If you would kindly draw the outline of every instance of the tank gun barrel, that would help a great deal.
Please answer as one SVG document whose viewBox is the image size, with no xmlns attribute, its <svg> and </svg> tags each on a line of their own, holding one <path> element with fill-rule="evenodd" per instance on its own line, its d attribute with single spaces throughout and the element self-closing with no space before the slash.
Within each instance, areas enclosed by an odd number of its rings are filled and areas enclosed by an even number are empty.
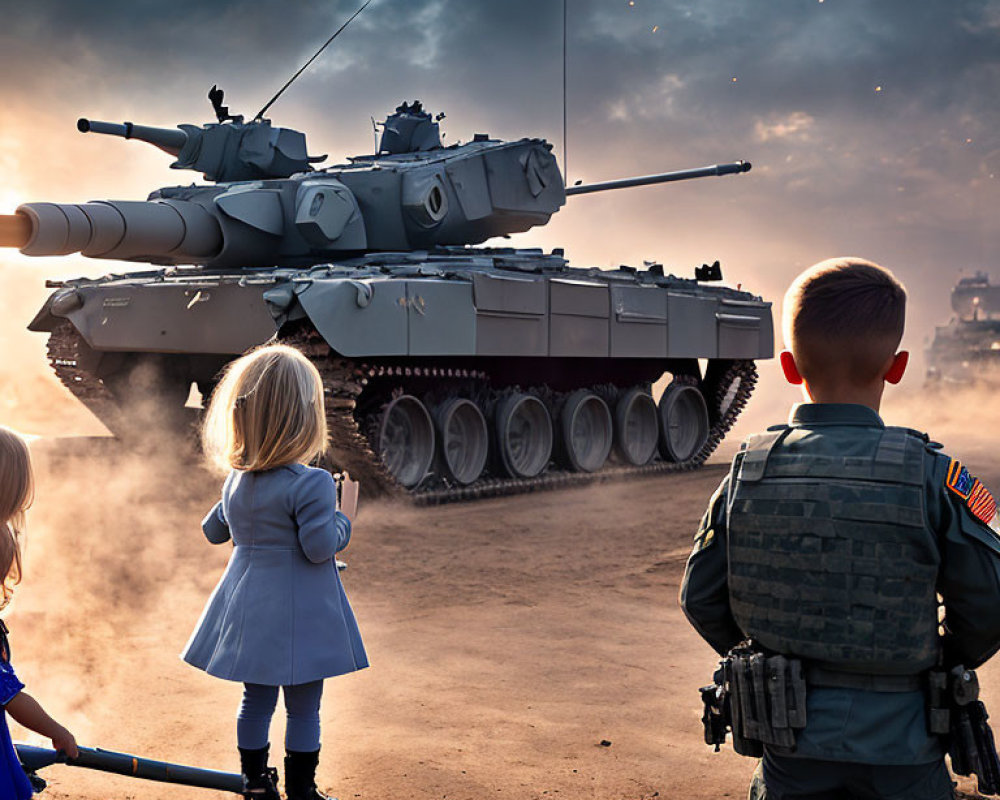
<svg viewBox="0 0 1000 800">
<path fill-rule="evenodd" d="M 28 217 L 20 214 L 12 214 L 10 215 L 0 215 L 0 247 L 11 247 L 20 249 L 26 245 L 32 236 L 32 224 Z"/>
<path fill-rule="evenodd" d="M 613 189 L 633 187 L 714 176 L 720 176 L 744 173 L 751 169 L 751 163 L 743 160 L 734 162 L 703 167 L 602 182 L 566 187 L 565 194 L 569 196 L 604 191 Z"/>
<path fill-rule="evenodd" d="M 157 201 L 99 201 L 79 204 L 39 203 L 23 203 L 13 215 L 0 215 L 0 247 L 13 247 L 30 256 L 53 256 L 80 252 L 86 256 L 127 260 L 137 258 L 166 259 L 172 263 L 195 263 L 215 256 L 222 248 L 222 234 L 218 217 L 200 205 L 182 200 Z"/>
<path fill-rule="evenodd" d="M 173 156 L 177 157 L 188 141 L 188 136 L 186 132 L 180 129 L 162 128 L 138 125 L 128 122 L 120 124 L 91 120 L 80 118 L 77 123 L 78 130 L 83 133 L 91 132 L 121 137 L 127 139 L 137 139 L 151 144 Z"/>
</svg>

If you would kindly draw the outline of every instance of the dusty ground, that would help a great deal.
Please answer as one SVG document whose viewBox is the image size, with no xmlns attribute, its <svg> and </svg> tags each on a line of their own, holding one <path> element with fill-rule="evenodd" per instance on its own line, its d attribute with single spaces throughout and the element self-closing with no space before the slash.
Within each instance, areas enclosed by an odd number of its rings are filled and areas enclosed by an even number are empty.
<svg viewBox="0 0 1000 800">
<path fill-rule="evenodd" d="M 716 755 L 701 742 L 697 689 L 710 675 L 714 656 L 685 623 L 675 598 L 696 520 L 725 467 L 719 464 L 679 476 L 429 509 L 365 508 L 357 524 L 344 578 L 369 649 L 373 668 L 328 682 L 323 709 L 324 747 L 319 784 L 343 798 L 685 798 L 741 797 L 753 764 L 728 751 Z M 155 454 L 128 455 L 115 445 L 55 457 L 67 448 L 38 444 L 40 484 L 31 530 L 28 572 L 8 615 L 18 670 L 32 691 L 77 733 L 81 743 L 226 770 L 236 770 L 233 723 L 240 687 L 205 676 L 177 658 L 228 555 L 228 548 L 207 545 L 197 523 L 217 494 L 216 480 L 200 470 L 176 470 Z M 52 767 L 48 795 L 67 798 L 207 798 L 213 793 Z M 1000 486 L 998 465 L 985 460 L 970 465 L 995 486 Z M 1000 702 L 1000 672 L 987 668 L 987 698 Z"/>
<path fill-rule="evenodd" d="M 678 585 L 697 520 L 722 473 L 721 462 L 691 474 L 432 509 L 363 507 L 344 576 L 371 658 L 373 668 L 328 682 L 323 707 L 324 747 L 319 784 L 342 799 L 591 798 L 596 800 L 742 797 L 753 764 L 727 751 L 717 754 L 702 743 L 697 687 L 709 681 L 715 657 L 686 624 L 676 604 Z M 45 367 L 44 337 L 22 331 L 30 273 L 4 271 L 0 278 L 0 423 L 43 437 L 34 443 L 40 486 L 28 533 L 25 577 L 5 617 L 11 627 L 15 665 L 31 691 L 86 744 L 196 765 L 235 771 L 234 720 L 241 687 L 208 677 L 177 658 L 228 557 L 228 548 L 208 545 L 199 532 L 200 517 L 215 502 L 221 480 L 194 467 L 177 468 L 168 443 L 151 442 L 144 453 L 128 453 L 112 442 L 75 444 L 53 438 L 67 434 L 101 435 L 102 427 L 56 383 Z M 886 398 L 886 420 L 932 430 L 994 490 L 999 490 L 1000 402 L 994 394 L 922 395 L 918 373 Z M 52 766 L 46 773 L 52 798 L 172 800 L 223 795 Z M 780 419 L 795 393 L 781 385 L 774 362 L 762 365 L 762 384 L 726 450 L 745 433 Z M 1000 668 L 981 670 L 987 703 L 1000 710 Z M 15 731 L 16 738 L 44 744 L 30 733 Z M 281 745 L 280 719 L 272 739 Z"/>
<path fill-rule="evenodd" d="M 711 654 L 687 628 L 676 605 L 678 583 L 693 527 L 721 467 L 674 478 L 424 510 L 382 508 L 363 511 L 344 577 L 374 665 L 362 673 L 328 681 L 323 713 L 325 747 L 320 783 L 341 797 L 420 798 L 546 797 L 646 798 L 681 790 L 685 797 L 738 795 L 751 766 L 731 754 L 714 755 L 701 743 L 696 690 L 713 666 Z M 208 546 L 198 531 L 199 515 L 213 502 L 216 486 L 205 474 L 162 474 L 137 485 L 133 477 L 143 461 L 107 447 L 98 492 L 84 490 L 95 469 L 84 457 L 52 459 L 43 448 L 38 507 L 33 517 L 30 570 L 9 616 L 18 668 L 27 684 L 75 728 L 82 743 L 224 769 L 236 769 L 232 724 L 240 689 L 197 672 L 176 658 L 226 560 L 229 548 Z M 50 769 L 52 796 L 167 798 L 207 796 L 201 790 L 169 789 L 57 767 Z"/>
</svg>

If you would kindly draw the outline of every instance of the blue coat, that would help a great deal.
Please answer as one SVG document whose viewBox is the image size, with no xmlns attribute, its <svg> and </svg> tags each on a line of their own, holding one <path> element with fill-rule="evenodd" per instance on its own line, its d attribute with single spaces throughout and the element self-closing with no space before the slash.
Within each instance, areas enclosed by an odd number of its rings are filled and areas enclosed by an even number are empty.
<svg viewBox="0 0 1000 800">
<path fill-rule="evenodd" d="M 225 572 L 207 604 L 182 657 L 193 666 L 226 680 L 277 686 L 301 684 L 368 667 L 365 650 L 333 558 L 350 541 L 351 523 L 336 507 L 336 486 L 329 472 L 296 464 L 263 472 L 232 472 L 226 479 L 221 499 L 201 524 L 208 541 L 219 545 L 233 538 L 234 548 Z"/>
<path fill-rule="evenodd" d="M 27 800 L 33 796 L 32 787 L 20 763 L 10 735 L 6 720 L 7 714 L 0 710 L 0 800 Z M 20 693 L 24 686 L 17 677 L 10 663 L 4 624 L 0 621 L 0 629 L 5 632 L 0 633 L 0 706 L 4 707 Z"/>
</svg>

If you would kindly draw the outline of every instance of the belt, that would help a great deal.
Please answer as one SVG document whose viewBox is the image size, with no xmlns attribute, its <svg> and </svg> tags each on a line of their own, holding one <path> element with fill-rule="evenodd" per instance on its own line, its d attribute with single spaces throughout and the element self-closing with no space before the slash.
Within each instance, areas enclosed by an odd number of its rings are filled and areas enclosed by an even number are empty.
<svg viewBox="0 0 1000 800">
<path fill-rule="evenodd" d="M 916 691 L 925 687 L 924 674 L 906 675 L 894 675 L 858 673 L 814 665 L 807 665 L 805 674 L 808 686 L 855 689 L 882 692 L 894 692 L 898 693 Z"/>
</svg>

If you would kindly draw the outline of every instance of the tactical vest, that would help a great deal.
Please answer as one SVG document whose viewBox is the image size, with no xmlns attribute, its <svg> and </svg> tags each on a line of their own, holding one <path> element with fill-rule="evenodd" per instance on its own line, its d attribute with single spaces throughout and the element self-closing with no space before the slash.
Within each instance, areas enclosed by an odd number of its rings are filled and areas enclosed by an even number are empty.
<svg viewBox="0 0 1000 800">
<path fill-rule="evenodd" d="M 912 675 L 935 664 L 938 651 L 936 584 L 940 557 L 937 538 L 926 522 L 924 491 L 925 437 L 903 428 L 852 428 L 849 440 L 840 428 L 834 437 L 819 426 L 784 428 L 751 437 L 733 463 L 728 504 L 729 589 L 732 612 L 743 632 L 774 652 L 816 661 L 835 669 L 885 675 Z"/>
</svg>

